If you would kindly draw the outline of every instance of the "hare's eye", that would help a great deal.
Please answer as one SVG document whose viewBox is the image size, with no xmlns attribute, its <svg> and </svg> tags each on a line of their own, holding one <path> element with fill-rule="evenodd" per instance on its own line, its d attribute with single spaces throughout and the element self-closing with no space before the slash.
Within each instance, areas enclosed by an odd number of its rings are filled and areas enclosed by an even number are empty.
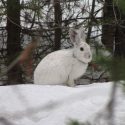
<svg viewBox="0 0 125 125">
<path fill-rule="evenodd" d="M 84 51 L 84 48 L 82 47 L 80 47 L 80 51 Z"/>
</svg>

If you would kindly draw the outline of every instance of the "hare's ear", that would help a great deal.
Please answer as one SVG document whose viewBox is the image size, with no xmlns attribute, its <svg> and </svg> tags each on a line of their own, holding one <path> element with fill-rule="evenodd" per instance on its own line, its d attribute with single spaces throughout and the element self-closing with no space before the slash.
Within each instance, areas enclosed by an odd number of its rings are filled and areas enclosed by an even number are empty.
<svg viewBox="0 0 125 125">
<path fill-rule="evenodd" d="M 73 29 L 70 29 L 69 33 L 71 42 L 75 45 L 79 45 L 78 44 L 80 41 L 79 36 L 79 32 L 78 34 L 77 30 Z"/>
<path fill-rule="evenodd" d="M 79 35 L 80 39 L 81 39 L 85 42 L 86 41 L 86 37 L 87 37 L 85 33 L 85 31 L 82 26 L 79 30 L 79 33 L 80 37 Z"/>
</svg>

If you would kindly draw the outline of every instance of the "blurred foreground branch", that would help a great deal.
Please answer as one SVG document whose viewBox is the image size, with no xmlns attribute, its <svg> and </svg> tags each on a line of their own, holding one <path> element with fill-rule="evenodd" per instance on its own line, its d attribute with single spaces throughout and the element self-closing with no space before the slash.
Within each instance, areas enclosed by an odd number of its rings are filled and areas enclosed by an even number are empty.
<svg viewBox="0 0 125 125">
<path fill-rule="evenodd" d="M 31 43 L 27 45 L 27 46 L 15 60 L 14 58 L 14 61 L 8 66 L 6 70 L 5 70 L 0 74 L 0 78 L 1 77 L 7 74 L 8 70 L 9 71 L 18 63 L 23 66 L 24 64 L 25 66 L 25 68 L 24 69 L 27 75 L 30 76 L 31 76 L 31 75 L 33 71 L 32 67 L 33 65 L 32 55 L 34 51 L 37 46 L 37 40 L 33 38 Z"/>
</svg>

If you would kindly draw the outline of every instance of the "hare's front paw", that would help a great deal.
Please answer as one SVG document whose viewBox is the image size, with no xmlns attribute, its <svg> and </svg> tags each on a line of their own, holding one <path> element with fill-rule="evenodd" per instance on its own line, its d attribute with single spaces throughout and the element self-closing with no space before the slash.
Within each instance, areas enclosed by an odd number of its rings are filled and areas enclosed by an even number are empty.
<svg viewBox="0 0 125 125">
<path fill-rule="evenodd" d="M 70 78 L 67 83 L 68 86 L 73 87 L 75 86 L 75 84 L 74 80 L 70 80 Z"/>
</svg>

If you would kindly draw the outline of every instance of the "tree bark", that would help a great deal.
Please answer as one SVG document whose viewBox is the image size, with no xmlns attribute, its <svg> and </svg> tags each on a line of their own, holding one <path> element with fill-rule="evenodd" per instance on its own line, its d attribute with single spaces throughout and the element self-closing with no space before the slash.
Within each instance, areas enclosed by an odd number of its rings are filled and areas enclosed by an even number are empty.
<svg viewBox="0 0 125 125">
<path fill-rule="evenodd" d="M 95 1 L 97 0 L 93 0 L 92 2 L 92 6 L 90 16 L 89 15 L 90 18 L 88 30 L 87 37 L 86 41 L 87 40 L 88 43 L 89 41 L 91 36 L 92 28 L 92 24 L 94 15 L 95 5 Z"/>
<path fill-rule="evenodd" d="M 55 23 L 55 32 L 54 45 L 54 51 L 59 50 L 61 46 L 61 37 L 62 31 L 61 27 L 62 19 L 62 13 L 61 9 L 60 0 L 54 0 L 54 9 Z"/>
<path fill-rule="evenodd" d="M 125 25 L 125 16 L 122 12 L 122 10 L 120 13 L 120 10 L 117 5 L 113 4 L 113 0 L 105 0 L 104 11 L 103 9 L 104 15 L 103 14 L 104 23 L 102 27 L 102 42 L 106 47 L 108 49 L 113 53 L 115 57 L 124 57 L 125 59 L 125 34 L 124 36 L 125 32 L 125 27 L 124 29 Z"/>
<path fill-rule="evenodd" d="M 115 49 L 114 56 L 116 57 L 125 58 L 125 22 L 121 23 L 123 24 L 117 25 L 116 29 L 115 38 Z M 125 20 L 125 16 L 123 14 L 122 17 L 123 19 L 121 20 Z"/>
<path fill-rule="evenodd" d="M 115 23 L 115 19 L 113 9 L 113 0 L 105 0 L 105 2 L 103 12 L 103 22 L 104 20 L 102 27 L 102 35 L 103 33 L 102 38 L 102 42 L 106 47 L 108 49 L 112 52 L 113 52 L 113 45 L 115 32 L 116 28 Z"/>
<path fill-rule="evenodd" d="M 8 65 L 19 55 L 21 51 L 20 34 L 21 30 L 20 23 L 20 0 L 7 0 L 7 65 Z M 9 72 L 8 70 L 7 77 L 8 75 L 8 80 L 7 84 L 16 84 L 21 83 L 23 82 L 22 77 L 22 72 L 21 68 L 19 64 L 16 64 Z"/>
</svg>

